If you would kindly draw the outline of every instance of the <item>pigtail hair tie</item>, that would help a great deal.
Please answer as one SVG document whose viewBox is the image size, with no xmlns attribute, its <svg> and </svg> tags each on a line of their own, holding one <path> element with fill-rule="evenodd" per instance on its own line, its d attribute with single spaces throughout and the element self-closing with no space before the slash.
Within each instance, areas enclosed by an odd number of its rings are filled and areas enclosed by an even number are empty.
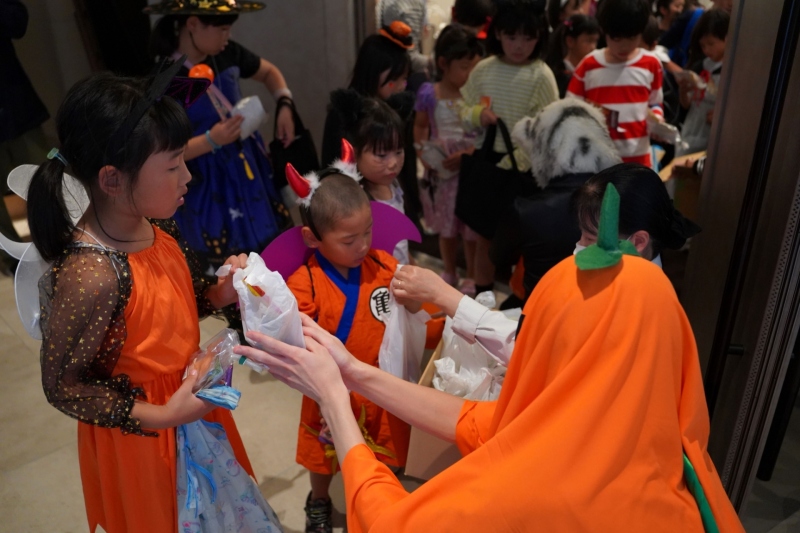
<svg viewBox="0 0 800 533">
<path fill-rule="evenodd" d="M 47 155 L 47 159 L 50 160 L 56 159 L 62 163 L 64 167 L 68 167 L 68 162 L 64 155 L 60 153 L 58 149 L 54 147 L 50 151 Z"/>
</svg>

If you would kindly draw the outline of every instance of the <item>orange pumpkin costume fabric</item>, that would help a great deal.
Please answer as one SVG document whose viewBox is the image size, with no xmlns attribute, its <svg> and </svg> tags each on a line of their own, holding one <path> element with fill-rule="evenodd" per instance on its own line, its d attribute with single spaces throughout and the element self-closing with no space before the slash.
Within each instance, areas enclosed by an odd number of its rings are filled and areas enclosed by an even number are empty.
<svg viewBox="0 0 800 533">
<path fill-rule="evenodd" d="M 492 531 L 703 533 L 699 509 L 684 480 L 683 451 L 692 462 L 721 532 L 744 532 L 707 452 L 709 423 L 696 346 L 690 326 L 670 283 L 658 267 L 638 257 L 625 256 L 617 266 L 600 270 L 579 271 L 571 257 L 552 269 L 535 288 L 524 309 L 525 316 L 500 397 L 496 402 L 464 402 L 457 425 L 456 442 L 465 457 L 409 495 L 363 444 L 352 449 L 342 463 L 350 532 Z"/>
<path fill-rule="evenodd" d="M 199 347 L 200 336 L 197 305 L 191 276 L 183 253 L 175 240 L 156 226 L 154 244 L 145 250 L 126 255 L 133 281 L 129 299 L 124 311 L 127 335 L 112 375 L 127 374 L 133 387 L 142 387 L 150 404 L 164 405 L 181 384 L 182 376 L 191 356 Z M 89 528 L 93 533 L 99 524 L 108 533 L 139 532 L 168 533 L 178 531 L 176 481 L 176 428 L 157 431 L 158 437 L 123 435 L 119 428 L 109 428 L 78 422 L 79 461 Z M 217 408 L 204 418 L 222 424 L 238 461 L 251 476 L 252 469 L 230 412 Z M 87 343 L 94 341 L 91 326 L 80 331 Z M 92 266 L 83 268 L 84 278 L 90 278 Z M 90 266 L 93 261 L 106 261 L 97 255 L 86 260 Z M 62 269 L 62 278 L 71 274 Z"/>
<path fill-rule="evenodd" d="M 371 249 L 359 268 L 350 270 L 348 278 L 352 283 L 345 290 L 352 291 L 348 299 L 343 291 L 344 280 L 323 257 L 316 253 L 286 281 L 297 300 L 299 310 L 317 321 L 321 327 L 340 338 L 350 352 L 360 360 L 374 366 L 378 366 L 378 356 L 384 333 L 383 308 L 388 300 L 388 289 L 398 264 L 392 256 L 384 251 Z M 409 425 L 358 394 L 351 392 L 351 406 L 365 437 L 382 462 L 394 466 L 405 466 L 410 430 Z M 321 415 L 318 404 L 304 395 L 302 402 L 301 417 L 298 433 L 296 461 L 310 471 L 322 474 L 333 474 L 339 469 L 332 445 L 321 443 L 318 439 Z M 353 277 L 360 271 L 360 278 Z"/>
</svg>

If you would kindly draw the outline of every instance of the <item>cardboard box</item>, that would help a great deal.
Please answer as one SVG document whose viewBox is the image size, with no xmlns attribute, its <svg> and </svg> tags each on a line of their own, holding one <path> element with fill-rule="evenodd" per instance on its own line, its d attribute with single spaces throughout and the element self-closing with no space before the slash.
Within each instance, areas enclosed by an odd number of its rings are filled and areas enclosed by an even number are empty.
<svg viewBox="0 0 800 533">
<path fill-rule="evenodd" d="M 408 455 L 405 470 L 405 475 L 424 480 L 429 479 L 461 459 L 461 454 L 456 445 L 433 436 L 413 426 L 411 430 Z M 422 386 L 431 387 L 435 371 L 434 361 L 440 358 L 444 343 L 440 341 L 429 361 L 419 381 Z"/>
</svg>

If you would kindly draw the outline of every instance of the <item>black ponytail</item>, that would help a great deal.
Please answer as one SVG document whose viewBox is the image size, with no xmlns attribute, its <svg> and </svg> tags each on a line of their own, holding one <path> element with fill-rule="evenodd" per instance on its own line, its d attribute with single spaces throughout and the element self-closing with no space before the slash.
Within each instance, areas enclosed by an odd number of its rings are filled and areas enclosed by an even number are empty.
<svg viewBox="0 0 800 533">
<path fill-rule="evenodd" d="M 88 191 L 90 199 L 101 168 L 107 165 L 115 167 L 127 178 L 127 190 L 132 193 L 140 169 L 152 154 L 184 147 L 192 134 L 191 124 L 181 105 L 170 97 L 162 98 L 150 107 L 128 137 L 123 147 L 113 152 L 109 145 L 109 141 L 138 101 L 144 97 L 149 80 L 119 77 L 103 72 L 79 82 L 70 89 L 56 116 L 56 125 L 61 155 L 69 163 L 68 167 L 58 158 L 44 161 L 34 175 L 28 190 L 28 221 L 33 242 L 44 259 L 50 261 L 56 259 L 73 239 L 74 228 L 63 198 L 64 186 L 64 172 L 68 171 Z"/>
<path fill-rule="evenodd" d="M 64 164 L 57 159 L 48 159 L 37 169 L 31 180 L 28 191 L 28 222 L 32 239 L 42 257 L 47 261 L 51 261 L 61 254 L 72 239 L 74 228 L 63 198 L 63 184 L 65 168 Z"/>
</svg>

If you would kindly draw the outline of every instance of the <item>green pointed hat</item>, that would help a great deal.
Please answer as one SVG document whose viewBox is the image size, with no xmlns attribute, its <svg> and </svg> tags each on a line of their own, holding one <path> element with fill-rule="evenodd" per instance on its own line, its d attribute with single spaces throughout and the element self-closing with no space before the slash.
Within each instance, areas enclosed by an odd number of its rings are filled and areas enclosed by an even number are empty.
<svg viewBox="0 0 800 533">
<path fill-rule="evenodd" d="M 576 264 L 580 270 L 592 270 L 610 267 L 619 263 L 623 254 L 639 256 L 638 252 L 631 242 L 619 239 L 619 220 L 620 196 L 614 185 L 609 183 L 606 188 L 601 207 L 601 211 L 598 226 L 598 237 L 596 243 L 577 253 L 575 257 Z"/>
</svg>

